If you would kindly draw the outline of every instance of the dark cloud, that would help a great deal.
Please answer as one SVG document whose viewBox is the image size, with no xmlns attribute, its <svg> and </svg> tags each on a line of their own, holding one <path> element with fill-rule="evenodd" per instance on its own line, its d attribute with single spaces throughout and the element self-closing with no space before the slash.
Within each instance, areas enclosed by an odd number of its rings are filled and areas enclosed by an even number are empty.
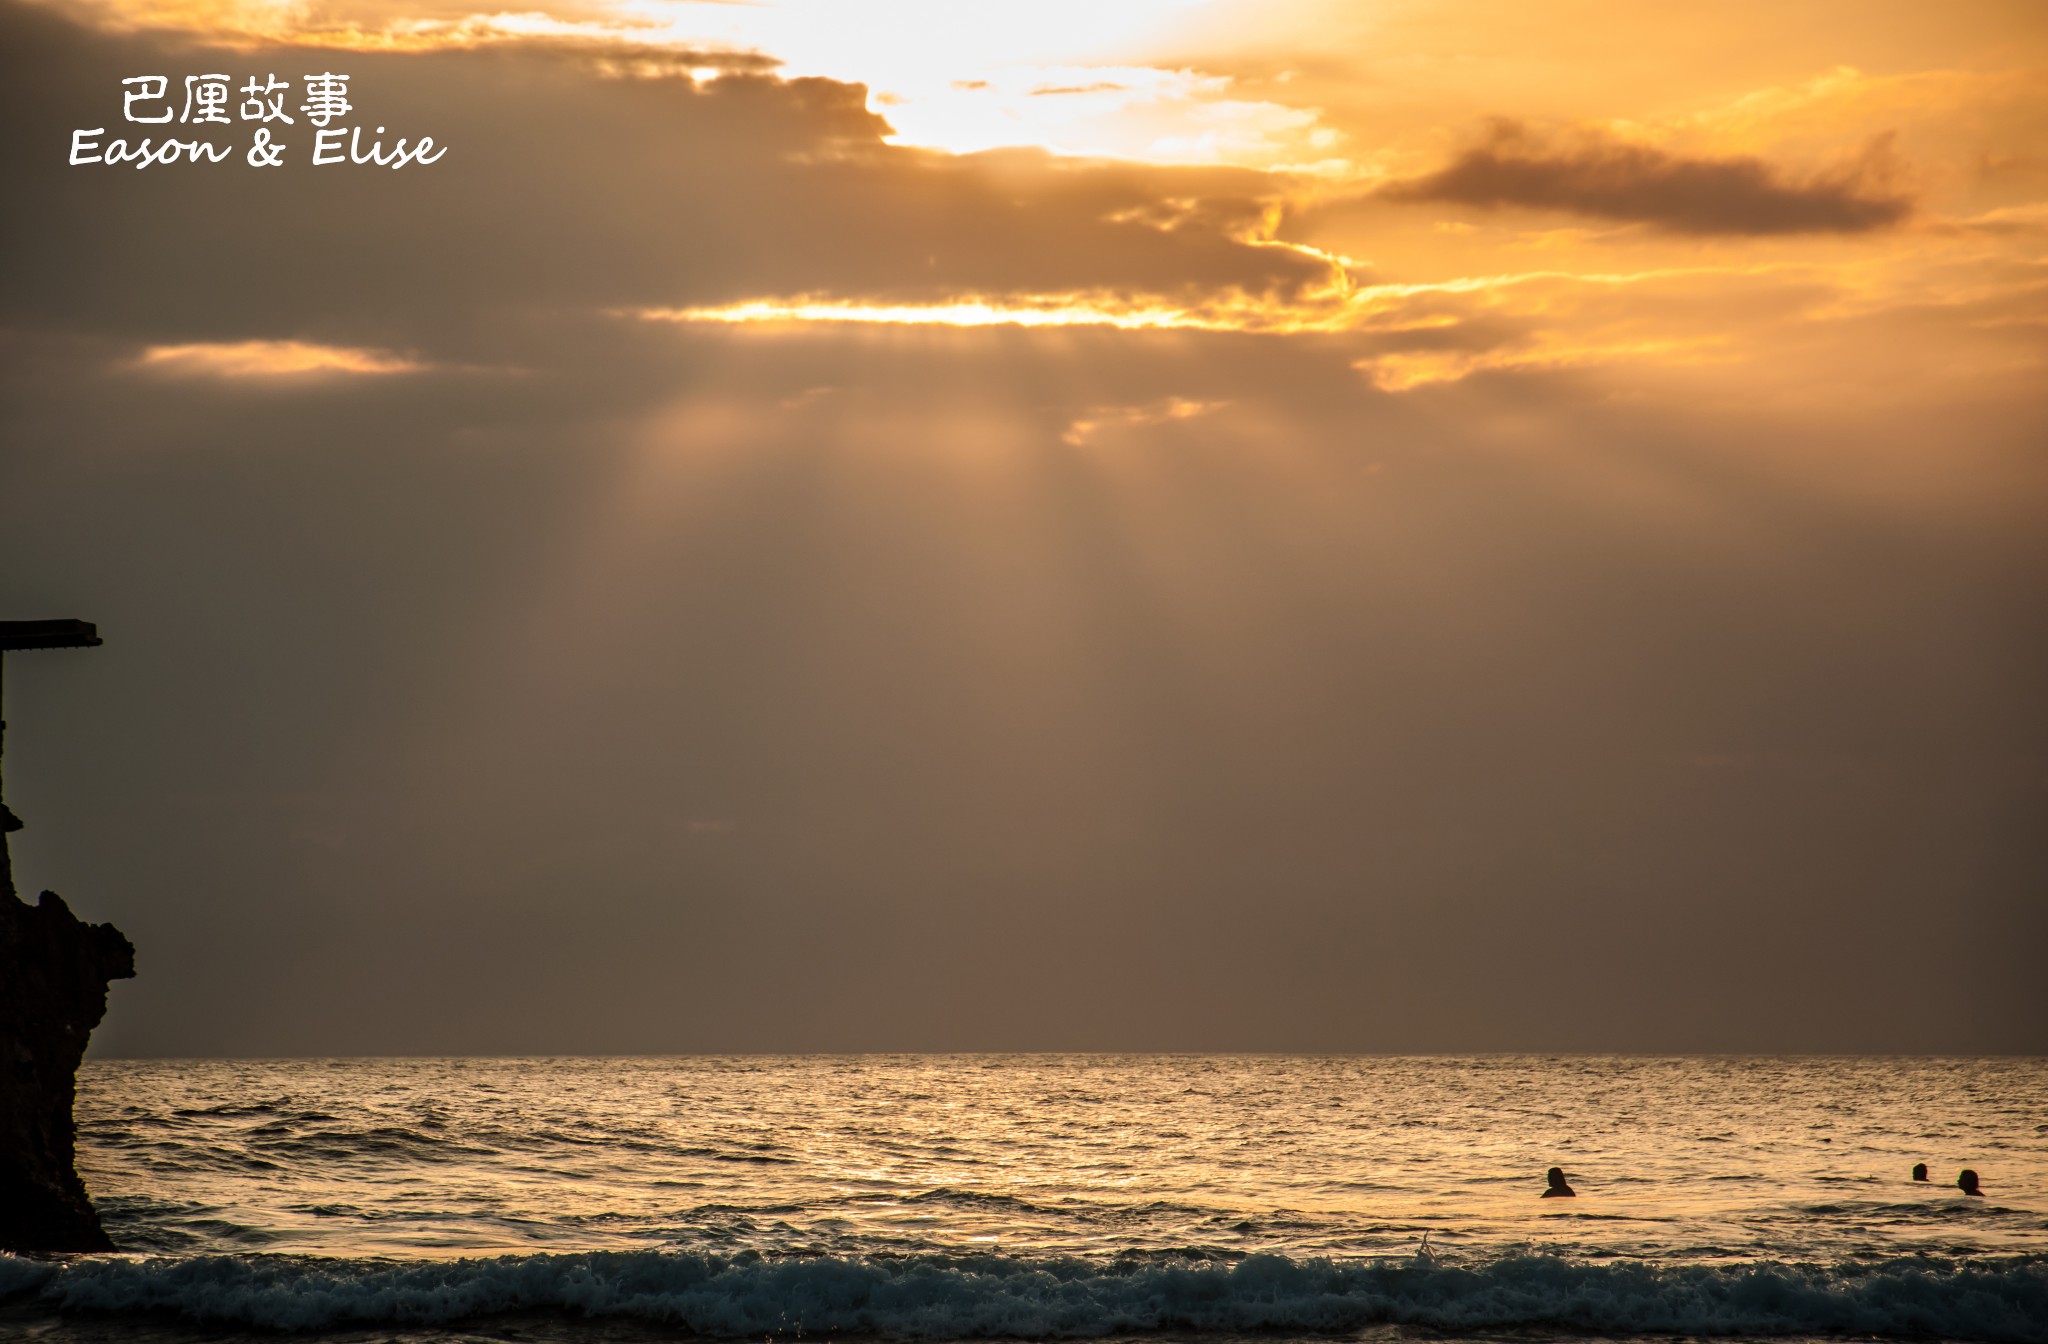
<svg viewBox="0 0 2048 1344">
<path fill-rule="evenodd" d="M 686 79 L 618 77 L 616 58 L 560 49 L 341 54 L 284 48 L 213 51 L 84 31 L 45 11 L 0 7 L 0 172 L 10 187 L 0 206 L 0 318 L 16 326 L 121 331 L 152 341 L 288 338 L 423 349 L 499 342 L 511 331 L 571 309 L 699 305 L 796 294 L 899 303 L 972 295 L 1098 291 L 1192 299 L 1227 291 L 1284 297 L 1328 279 L 1318 260 L 1243 242 L 1275 184 L 1255 172 L 1073 162 L 1026 150 L 958 157 L 894 146 L 859 85 L 738 72 L 700 85 Z M 447 146 L 443 162 L 398 171 L 309 165 L 310 127 L 280 137 L 293 146 L 287 166 L 73 167 L 66 160 L 74 127 L 108 127 L 104 141 L 161 132 L 121 121 L 121 78 L 139 71 L 178 74 L 215 67 L 229 71 L 349 71 L 360 122 Z M 1172 228 L 1150 219 L 1167 200 L 1176 202 Z"/>
<path fill-rule="evenodd" d="M 1796 181 L 1762 159 L 1689 157 L 1600 135 L 1554 141 L 1508 119 L 1493 123 L 1486 142 L 1467 150 L 1441 171 L 1383 186 L 1376 194 L 1390 200 L 1455 204 L 1490 210 L 1506 208 L 1549 210 L 1646 224 L 1680 233 L 1746 235 L 1868 232 L 1898 225 L 1912 214 L 1913 201 L 1888 186 L 1889 141 L 1878 140 L 1848 166 Z"/>
</svg>

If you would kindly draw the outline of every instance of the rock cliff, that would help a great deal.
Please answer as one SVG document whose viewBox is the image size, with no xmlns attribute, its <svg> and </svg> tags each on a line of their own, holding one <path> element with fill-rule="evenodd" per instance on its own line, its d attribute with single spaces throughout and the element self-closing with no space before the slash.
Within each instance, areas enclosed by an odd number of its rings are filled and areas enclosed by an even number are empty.
<svg viewBox="0 0 2048 1344">
<path fill-rule="evenodd" d="M 73 1112 L 75 1074 L 91 1033 L 104 1016 L 109 981 L 134 976 L 133 947 L 113 925 L 82 923 L 54 892 L 44 891 L 33 907 L 16 897 L 5 833 L 21 823 L 0 807 L 0 1250 L 36 1252 L 112 1250 L 74 1166 L 75 1134 Z"/>
</svg>

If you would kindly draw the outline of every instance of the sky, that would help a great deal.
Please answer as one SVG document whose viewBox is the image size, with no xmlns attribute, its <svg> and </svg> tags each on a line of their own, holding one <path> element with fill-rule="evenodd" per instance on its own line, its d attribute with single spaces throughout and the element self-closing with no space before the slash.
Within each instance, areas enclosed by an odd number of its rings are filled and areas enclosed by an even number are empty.
<svg viewBox="0 0 2048 1344">
<path fill-rule="evenodd" d="M 6 780 L 17 882 L 123 928 L 139 950 L 93 1049 L 114 1056 L 950 1050 L 2037 1052 L 2048 1050 L 2048 610 L 2048 9 L 2002 0 L 1549 0 L 988 0 L 520 0 L 0 0 L 0 617 L 96 620 L 104 648 L 8 657 Z M 222 162 L 81 163 L 169 139 L 228 147 Z M 224 124 L 190 121 L 186 76 L 229 75 Z M 328 158 L 428 136 L 438 155 L 395 168 Z M 323 140 L 311 79 L 348 80 Z M 281 80 L 276 119 L 240 86 Z"/>
</svg>

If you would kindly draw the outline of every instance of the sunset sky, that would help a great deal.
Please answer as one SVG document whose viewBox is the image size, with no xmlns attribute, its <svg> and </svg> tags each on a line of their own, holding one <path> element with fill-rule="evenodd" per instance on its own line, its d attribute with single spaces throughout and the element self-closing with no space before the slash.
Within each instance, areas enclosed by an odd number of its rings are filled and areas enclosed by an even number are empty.
<svg viewBox="0 0 2048 1344">
<path fill-rule="evenodd" d="M 17 881 L 123 927 L 139 954 L 95 1047 L 117 1055 L 943 1049 L 2038 1051 L 2048 1049 L 2048 201 L 2048 8 L 2032 1 L 1033 0 L 572 0 L 495 10 L 455 0 L 0 0 L 0 617 L 97 620 L 105 648 L 7 659 L 7 780 Z M 245 162 L 254 121 L 206 127 L 225 163 L 72 166 L 73 133 L 196 138 L 199 128 L 124 121 L 123 78 L 216 73 L 291 81 L 281 168 Z M 431 135 L 446 157 L 400 169 L 312 164 L 303 80 L 345 73 L 363 141 Z"/>
</svg>

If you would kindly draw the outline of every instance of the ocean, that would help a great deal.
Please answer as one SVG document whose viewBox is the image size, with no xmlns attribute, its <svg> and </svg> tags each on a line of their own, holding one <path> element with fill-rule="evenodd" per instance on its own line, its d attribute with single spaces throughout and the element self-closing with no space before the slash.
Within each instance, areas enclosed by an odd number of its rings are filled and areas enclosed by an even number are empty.
<svg viewBox="0 0 2048 1344">
<path fill-rule="evenodd" d="M 121 1253 L 45 1260 L 0 1256 L 0 1335 L 49 1341 L 766 1339 L 1273 1339 L 1820 1338 L 2048 1341 L 2048 1061 L 2036 1059 L 974 1055 L 88 1062 L 79 1079 L 80 1168 Z M 1550 1166 L 1562 1166 L 1576 1198 L 1539 1199 Z M 1961 1168 L 1980 1173 L 1982 1198 L 1955 1188 Z"/>
</svg>

